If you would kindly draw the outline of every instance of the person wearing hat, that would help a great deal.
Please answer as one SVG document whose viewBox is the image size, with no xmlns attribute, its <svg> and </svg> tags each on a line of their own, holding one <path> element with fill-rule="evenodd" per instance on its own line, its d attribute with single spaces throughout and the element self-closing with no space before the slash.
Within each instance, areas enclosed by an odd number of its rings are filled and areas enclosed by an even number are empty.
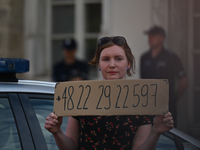
<svg viewBox="0 0 200 150">
<path fill-rule="evenodd" d="M 146 79 L 168 79 L 169 83 L 169 110 L 172 114 L 174 119 L 174 125 L 176 128 L 177 124 L 177 101 L 180 97 L 185 91 L 189 85 L 189 82 L 185 72 L 182 64 L 178 56 L 174 53 L 164 48 L 164 41 L 166 37 L 166 34 L 163 28 L 159 26 L 152 26 L 149 30 L 144 32 L 148 36 L 148 40 L 150 48 L 150 49 L 141 56 L 140 63 L 140 72 L 141 78 Z M 178 80 L 178 87 L 176 91 L 175 89 L 175 82 L 177 78 Z"/>
<path fill-rule="evenodd" d="M 72 38 L 68 38 L 63 41 L 63 51 L 64 59 L 53 67 L 53 81 L 57 82 L 70 81 L 84 80 L 88 79 L 88 67 L 87 63 L 84 62 L 77 59 L 76 59 L 75 55 L 77 50 L 77 45 L 76 41 Z"/>
</svg>

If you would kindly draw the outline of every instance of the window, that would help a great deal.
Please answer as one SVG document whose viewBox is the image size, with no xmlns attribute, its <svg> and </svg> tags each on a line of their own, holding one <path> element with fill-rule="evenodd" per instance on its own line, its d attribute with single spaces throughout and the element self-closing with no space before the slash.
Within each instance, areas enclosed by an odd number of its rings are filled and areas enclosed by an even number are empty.
<svg viewBox="0 0 200 150">
<path fill-rule="evenodd" d="M 62 50 L 62 42 L 65 38 L 69 37 L 73 37 L 75 33 L 75 8 L 74 1 L 60 0 L 54 0 L 52 3 L 52 43 L 52 61 L 53 65 L 59 61 L 60 61 L 63 59 Z"/>
<path fill-rule="evenodd" d="M 177 150 L 176 146 L 173 140 L 166 136 L 162 135 L 161 135 L 158 142 L 156 149 L 157 150 Z"/>
<path fill-rule="evenodd" d="M 18 134 L 18 132 L 15 121 L 13 116 L 12 111 L 10 107 L 9 100 L 6 98 L 0 98 L 0 131 L 0 149 L 7 150 L 13 149 L 17 150 L 21 150 L 22 149 L 21 146 Z"/>
<path fill-rule="evenodd" d="M 101 31 L 101 23 L 102 9 L 101 0 L 83 0 L 79 1 L 71 0 L 52 0 L 51 5 L 52 10 L 51 15 L 52 13 L 51 20 L 51 34 L 52 60 L 52 65 L 54 65 L 58 62 L 62 60 L 63 60 L 62 46 L 62 42 L 65 38 L 69 37 L 73 37 L 77 40 L 78 46 L 77 57 L 80 59 L 87 61 L 87 62 L 91 60 L 95 53 L 96 49 L 96 43 L 98 38 Z M 88 78 L 95 78 L 97 75 L 97 67 L 92 67 L 91 65 L 90 72 L 90 77 Z"/>
<path fill-rule="evenodd" d="M 45 123 L 46 119 L 46 118 L 49 114 L 49 113 L 53 111 L 53 105 L 54 101 L 53 100 L 41 99 L 30 99 L 31 103 L 33 107 L 37 117 L 43 133 L 44 137 L 45 138 L 48 149 L 49 150 L 58 150 L 58 149 L 55 142 L 53 135 L 44 128 Z M 64 132 L 65 132 L 67 124 L 67 117 L 65 117 L 64 116 L 62 125 L 61 127 L 63 131 Z"/>
</svg>

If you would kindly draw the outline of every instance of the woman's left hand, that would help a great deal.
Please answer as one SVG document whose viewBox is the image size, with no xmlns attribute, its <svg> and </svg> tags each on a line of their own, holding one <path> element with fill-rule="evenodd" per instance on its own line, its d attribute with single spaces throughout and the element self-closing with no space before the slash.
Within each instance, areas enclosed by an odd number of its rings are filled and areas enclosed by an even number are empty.
<svg viewBox="0 0 200 150">
<path fill-rule="evenodd" d="M 170 112 L 169 112 L 163 116 L 156 116 L 154 120 L 154 124 L 153 127 L 156 131 L 156 132 L 160 134 L 166 132 L 170 130 L 174 127 L 174 123 L 173 118 Z"/>
</svg>

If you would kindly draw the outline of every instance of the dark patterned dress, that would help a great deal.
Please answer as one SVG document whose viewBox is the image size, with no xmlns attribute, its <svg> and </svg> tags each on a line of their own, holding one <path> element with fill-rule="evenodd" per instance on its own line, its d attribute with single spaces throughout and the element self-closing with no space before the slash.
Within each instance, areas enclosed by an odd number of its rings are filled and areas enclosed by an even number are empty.
<svg viewBox="0 0 200 150">
<path fill-rule="evenodd" d="M 132 145 L 132 141 L 135 133 L 138 127 L 145 124 L 150 124 L 154 121 L 152 116 L 82 116 L 78 117 L 73 117 L 79 121 L 80 129 L 79 149 L 82 150 L 92 150 L 90 149 L 99 150 L 123 150 L 127 149 L 130 150 Z"/>
</svg>

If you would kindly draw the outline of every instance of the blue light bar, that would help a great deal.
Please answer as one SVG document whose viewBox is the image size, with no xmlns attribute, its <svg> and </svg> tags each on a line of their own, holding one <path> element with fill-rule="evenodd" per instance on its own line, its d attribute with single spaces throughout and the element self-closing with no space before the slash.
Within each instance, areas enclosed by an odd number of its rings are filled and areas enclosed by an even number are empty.
<svg viewBox="0 0 200 150">
<path fill-rule="evenodd" d="M 0 73 L 5 73 L 3 74 L 10 73 L 21 73 L 28 72 L 29 70 L 29 60 L 18 58 L 0 58 Z"/>
</svg>

